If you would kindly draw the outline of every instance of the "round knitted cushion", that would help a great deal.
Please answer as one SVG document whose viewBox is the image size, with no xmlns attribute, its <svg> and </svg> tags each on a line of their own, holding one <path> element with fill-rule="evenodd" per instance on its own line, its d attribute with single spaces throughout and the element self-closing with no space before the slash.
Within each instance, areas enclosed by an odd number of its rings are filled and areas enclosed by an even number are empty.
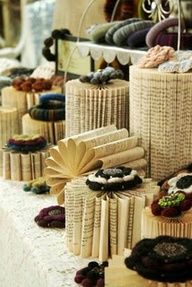
<svg viewBox="0 0 192 287">
<path fill-rule="evenodd" d="M 117 23 L 110 28 L 108 30 L 105 35 L 105 39 L 106 43 L 110 44 L 111 45 L 115 44 L 114 43 L 113 38 L 114 33 L 119 29 L 125 26 L 126 25 L 136 22 L 140 21 L 142 19 L 138 18 L 133 18 L 129 19 L 126 20 L 122 21 L 121 21 L 118 23 Z"/>
<path fill-rule="evenodd" d="M 146 46 L 145 39 L 147 34 L 151 28 L 149 27 L 150 28 L 145 28 L 141 30 L 135 32 L 130 35 L 127 40 L 127 45 L 132 48 L 141 47 L 142 47 Z"/>
<path fill-rule="evenodd" d="M 64 120 L 65 118 L 65 96 L 62 94 L 45 94 L 41 96 L 40 96 L 39 100 L 40 104 L 32 107 L 29 110 L 29 115 L 30 115 L 32 119 L 44 121 L 55 121 Z"/>
<path fill-rule="evenodd" d="M 162 31 L 166 31 L 167 28 L 178 26 L 178 19 L 176 18 L 170 18 L 163 20 L 153 26 L 148 33 L 146 37 L 146 43 L 148 47 L 152 47 L 156 45 L 156 39 L 160 32 L 161 33 Z M 182 31 L 184 27 L 184 26 L 182 22 L 181 24 Z"/>
<path fill-rule="evenodd" d="M 151 21 L 147 20 L 141 20 L 143 21 L 138 21 L 134 23 L 128 24 L 123 27 L 119 29 L 114 33 L 113 38 L 114 43 L 118 46 L 122 46 L 126 45 L 126 41 L 127 39 L 132 33 L 143 29 L 146 28 L 152 27 L 155 24 Z"/>
</svg>

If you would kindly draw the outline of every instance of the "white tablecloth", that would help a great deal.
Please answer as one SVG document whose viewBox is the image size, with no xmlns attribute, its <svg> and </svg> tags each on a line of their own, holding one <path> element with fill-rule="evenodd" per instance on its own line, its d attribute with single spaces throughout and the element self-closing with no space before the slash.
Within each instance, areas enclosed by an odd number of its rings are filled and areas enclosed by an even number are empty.
<svg viewBox="0 0 192 287">
<path fill-rule="evenodd" d="M 4 181 L 0 178 L 0 287 L 7 287 L 77 287 L 73 280 L 75 271 L 82 267 L 86 266 L 89 260 L 80 258 L 68 253 L 65 243 L 65 231 L 58 229 L 45 229 L 40 227 L 34 222 L 34 218 L 42 208 L 56 204 L 56 199 L 47 195 L 36 195 L 30 192 L 26 193 L 22 190 L 23 182 Z"/>
</svg>

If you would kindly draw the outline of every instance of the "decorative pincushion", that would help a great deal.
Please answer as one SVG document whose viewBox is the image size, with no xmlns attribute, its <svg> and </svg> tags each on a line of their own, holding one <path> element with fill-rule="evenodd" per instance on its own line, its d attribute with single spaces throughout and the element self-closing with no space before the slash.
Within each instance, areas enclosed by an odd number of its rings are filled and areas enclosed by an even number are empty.
<svg viewBox="0 0 192 287">
<path fill-rule="evenodd" d="M 179 238 L 168 236 L 159 236 L 154 239 L 144 239 L 138 242 L 134 247 L 130 256 L 125 259 L 125 265 L 130 269 L 135 270 L 138 274 L 147 279 L 162 282 L 167 282 L 171 283 L 176 282 L 184 282 L 192 279 L 192 275 L 191 271 L 192 265 L 192 240 L 187 238 Z"/>
<path fill-rule="evenodd" d="M 157 200 L 153 201 L 151 208 L 152 213 L 156 216 L 174 217 L 180 216 L 182 212 L 186 211 L 190 209 L 192 205 L 192 201 L 188 199 L 186 199 L 186 195 L 184 193 L 178 192 L 177 193 L 173 193 L 169 195 L 163 197 Z"/>
<path fill-rule="evenodd" d="M 121 70 L 116 70 L 112 67 L 106 67 L 105 69 L 101 69 L 95 72 L 92 72 L 85 76 L 81 76 L 79 79 L 81 82 L 86 83 L 84 82 L 90 83 L 96 85 L 106 85 L 110 80 L 115 79 L 123 79 L 124 76 Z"/>
<path fill-rule="evenodd" d="M 92 262 L 89 262 L 88 266 L 77 271 L 75 276 L 74 281 L 84 287 L 104 287 L 104 268 L 108 266 L 108 262 L 106 261 L 101 264 L 98 263 L 94 261 L 90 261 Z"/>
<path fill-rule="evenodd" d="M 29 192 L 30 191 L 36 194 L 41 194 L 49 192 L 50 188 L 46 183 L 46 181 L 44 177 L 41 177 L 37 178 L 28 182 L 29 183 L 24 184 L 23 189 L 25 192 Z"/>
<path fill-rule="evenodd" d="M 137 171 L 127 167 L 120 166 L 115 168 L 101 169 L 99 170 L 94 174 L 89 175 L 86 181 L 86 183 L 89 187 L 89 188 L 93 190 L 98 191 L 100 190 L 109 192 L 112 191 L 120 191 L 136 187 L 142 183 L 142 179 L 137 175 Z"/>
<path fill-rule="evenodd" d="M 40 150 L 45 147 L 46 147 L 47 143 L 46 139 L 42 136 L 38 135 L 27 135 L 23 134 L 19 135 L 15 135 L 7 141 L 7 148 L 19 152 L 34 152 Z"/>
<path fill-rule="evenodd" d="M 65 226 L 65 208 L 58 205 L 54 206 L 52 206 L 45 208 L 43 208 L 35 218 L 36 219 L 34 219 L 37 224 L 42 227 L 47 227 L 64 228 Z"/>
</svg>

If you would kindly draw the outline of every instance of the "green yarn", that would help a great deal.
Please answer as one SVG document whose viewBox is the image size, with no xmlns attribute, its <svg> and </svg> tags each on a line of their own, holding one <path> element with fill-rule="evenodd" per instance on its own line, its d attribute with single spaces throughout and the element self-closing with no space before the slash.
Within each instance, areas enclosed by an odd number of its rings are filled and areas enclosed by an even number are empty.
<svg viewBox="0 0 192 287">
<path fill-rule="evenodd" d="M 110 28 L 109 29 L 106 33 L 105 38 L 106 43 L 111 44 L 109 45 L 114 45 L 113 36 L 115 32 L 126 25 L 137 22 L 143 19 L 137 18 L 132 18 L 130 19 L 126 19 L 128 20 L 121 21 Z"/>
<path fill-rule="evenodd" d="M 147 20 L 142 20 L 144 21 L 137 21 L 137 22 L 126 25 L 119 29 L 114 33 L 113 38 L 114 43 L 118 46 L 121 46 L 126 45 L 126 41 L 130 34 L 131 35 L 133 32 L 144 29 L 145 28 L 151 27 L 155 24 L 151 21 Z"/>
</svg>

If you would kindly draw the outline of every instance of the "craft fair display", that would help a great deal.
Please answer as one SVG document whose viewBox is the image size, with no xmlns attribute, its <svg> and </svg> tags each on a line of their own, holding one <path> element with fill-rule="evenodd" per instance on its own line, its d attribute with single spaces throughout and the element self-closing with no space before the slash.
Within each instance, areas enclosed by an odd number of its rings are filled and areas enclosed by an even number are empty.
<svg viewBox="0 0 192 287">
<path fill-rule="evenodd" d="M 85 174 L 95 169 L 102 168 L 111 167 L 123 164 L 127 164 L 134 169 L 144 171 L 146 166 L 146 162 L 144 159 L 144 149 L 138 146 L 138 141 L 137 137 L 128 137 L 128 132 L 125 128 L 119 130 L 113 125 L 91 130 L 90 131 L 58 141 L 57 146 L 50 149 L 50 156 L 46 161 L 46 166 L 45 173 L 47 180 L 47 184 L 51 186 L 51 193 L 57 195 L 58 202 L 62 204 L 64 201 L 64 187 L 66 183 L 75 177 Z"/>
<path fill-rule="evenodd" d="M 108 287 L 142 287 L 192 287 L 192 278 L 190 270 L 191 262 L 191 239 L 183 238 L 177 238 L 169 236 L 160 236 L 153 239 L 144 239 L 140 241 L 134 246 L 132 250 L 127 250 L 125 256 L 113 256 L 113 258 L 109 260 L 109 265 L 105 269 L 105 286 Z"/>
<path fill-rule="evenodd" d="M 45 160 L 49 155 L 49 147 L 47 144 L 46 139 L 41 136 L 37 135 L 14 135 L 8 141 L 6 147 L 3 151 L 3 178 L 8 179 L 22 181 L 26 181 L 35 179 L 35 178 L 43 176 L 44 172 L 45 164 Z"/>
<path fill-rule="evenodd" d="M 114 168 L 100 169 L 95 173 L 90 174 L 88 177 L 78 178 L 67 183 L 65 187 L 66 228 L 67 245 L 70 251 L 77 255 L 84 257 L 97 257 L 102 261 L 114 254 L 122 255 L 124 248 L 132 248 L 137 241 L 141 239 L 141 217 L 143 208 L 152 202 L 154 195 L 159 189 L 155 183 L 149 181 L 143 182 L 138 175 L 137 171 L 131 168 L 122 166 Z"/>
<path fill-rule="evenodd" d="M 130 129 L 131 135 L 135 135 L 141 138 L 140 144 L 146 150 L 146 159 L 148 163 L 148 175 L 155 179 L 161 179 L 175 171 L 177 169 L 191 162 L 191 155 L 192 133 L 190 122 L 191 122 L 192 88 L 192 73 L 189 72 L 184 74 L 170 73 L 166 73 L 160 72 L 156 69 L 152 69 L 140 68 L 136 66 L 130 66 Z"/>
<path fill-rule="evenodd" d="M 111 67 L 109 67 L 91 74 L 76 80 L 68 81 L 66 84 L 66 136 L 70 136 L 107 125 L 114 124 L 119 128 L 128 128 L 129 122 L 128 115 L 129 115 L 128 92 L 128 82 L 124 80 L 114 79 L 115 78 L 122 77 L 122 72 Z"/>
<path fill-rule="evenodd" d="M 29 109 L 29 113 L 24 115 L 22 118 L 22 132 L 25 134 L 35 134 L 37 133 L 43 135 L 49 143 L 56 144 L 58 140 L 65 138 L 65 97 L 63 94 L 53 93 L 47 93 L 43 94 L 39 97 L 39 104 L 33 106 Z"/>
</svg>

